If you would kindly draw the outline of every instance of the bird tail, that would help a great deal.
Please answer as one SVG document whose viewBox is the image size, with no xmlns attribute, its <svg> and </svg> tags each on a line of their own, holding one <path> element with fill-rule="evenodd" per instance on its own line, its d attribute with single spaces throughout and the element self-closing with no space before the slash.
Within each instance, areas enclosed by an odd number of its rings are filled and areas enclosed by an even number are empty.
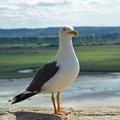
<svg viewBox="0 0 120 120">
<path fill-rule="evenodd" d="M 36 94 L 37 93 L 22 93 L 18 95 L 13 98 L 8 100 L 9 102 L 13 102 L 10 104 L 14 104 L 22 101 Z"/>
</svg>

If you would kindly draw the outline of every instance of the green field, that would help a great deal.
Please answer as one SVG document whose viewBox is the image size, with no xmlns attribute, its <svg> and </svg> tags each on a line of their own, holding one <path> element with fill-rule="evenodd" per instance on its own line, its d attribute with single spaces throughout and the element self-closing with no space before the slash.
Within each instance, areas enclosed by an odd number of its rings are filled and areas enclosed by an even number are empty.
<svg viewBox="0 0 120 120">
<path fill-rule="evenodd" d="M 8 78 L 27 77 L 33 77 L 36 72 L 38 68 L 48 61 L 52 59 L 55 55 L 58 49 L 57 47 L 42 47 L 38 45 L 1 45 L 0 48 L 0 78 Z M 120 72 L 120 45 L 103 45 L 99 46 L 80 46 L 74 47 L 78 58 L 80 62 L 82 72 Z M 18 70 L 21 69 L 25 69 L 28 68 L 32 68 L 36 71 L 34 73 L 30 74 L 18 74 Z"/>
</svg>

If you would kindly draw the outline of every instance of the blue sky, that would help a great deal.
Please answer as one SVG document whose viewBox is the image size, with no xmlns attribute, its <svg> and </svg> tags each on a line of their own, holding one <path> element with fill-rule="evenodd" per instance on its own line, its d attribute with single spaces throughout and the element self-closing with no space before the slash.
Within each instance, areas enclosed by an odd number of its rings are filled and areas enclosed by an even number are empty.
<svg viewBox="0 0 120 120">
<path fill-rule="evenodd" d="M 120 0 L 58 0 L 9 0 L 0 0 L 0 28 L 37 28 L 52 27 L 68 25 L 77 26 L 120 26 Z"/>
</svg>

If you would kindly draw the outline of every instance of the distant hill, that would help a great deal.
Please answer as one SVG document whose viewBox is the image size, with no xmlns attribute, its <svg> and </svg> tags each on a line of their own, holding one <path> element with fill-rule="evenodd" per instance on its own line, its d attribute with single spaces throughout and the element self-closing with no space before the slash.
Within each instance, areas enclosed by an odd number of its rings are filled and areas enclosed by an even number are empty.
<svg viewBox="0 0 120 120">
<path fill-rule="evenodd" d="M 54 28 L 50 27 L 52 28 L 47 28 L 33 29 L 22 28 L 18 29 L 0 29 L 0 36 L 41 36 L 54 35 L 58 35 L 59 28 Z"/>
<path fill-rule="evenodd" d="M 32 29 L 23 28 L 17 29 L 0 29 L 0 35 L 1 37 L 6 36 L 54 36 L 58 35 L 59 29 L 61 28 L 57 27 L 50 27 L 48 28 Z M 83 35 L 84 34 L 120 34 L 120 27 L 75 27 L 75 28 L 79 33 L 79 34 Z"/>
<path fill-rule="evenodd" d="M 58 45 L 58 33 L 60 28 L 58 27 L 49 27 L 49 28 L 31 29 L 22 28 L 18 29 L 0 29 L 0 44 L 40 44 L 38 45 L 46 43 L 51 45 L 54 46 Z M 112 44 L 120 44 L 120 27 L 75 27 L 75 31 L 76 29 L 79 33 L 79 35 L 73 38 L 74 45 L 95 45 Z"/>
</svg>

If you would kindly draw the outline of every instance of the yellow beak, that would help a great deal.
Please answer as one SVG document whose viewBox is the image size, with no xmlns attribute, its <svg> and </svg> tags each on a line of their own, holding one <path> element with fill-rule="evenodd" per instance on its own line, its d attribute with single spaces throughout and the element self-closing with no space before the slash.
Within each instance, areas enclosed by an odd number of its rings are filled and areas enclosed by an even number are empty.
<svg viewBox="0 0 120 120">
<path fill-rule="evenodd" d="M 70 33 L 72 35 L 78 35 L 78 32 L 74 30 L 71 31 L 67 33 Z"/>
</svg>

